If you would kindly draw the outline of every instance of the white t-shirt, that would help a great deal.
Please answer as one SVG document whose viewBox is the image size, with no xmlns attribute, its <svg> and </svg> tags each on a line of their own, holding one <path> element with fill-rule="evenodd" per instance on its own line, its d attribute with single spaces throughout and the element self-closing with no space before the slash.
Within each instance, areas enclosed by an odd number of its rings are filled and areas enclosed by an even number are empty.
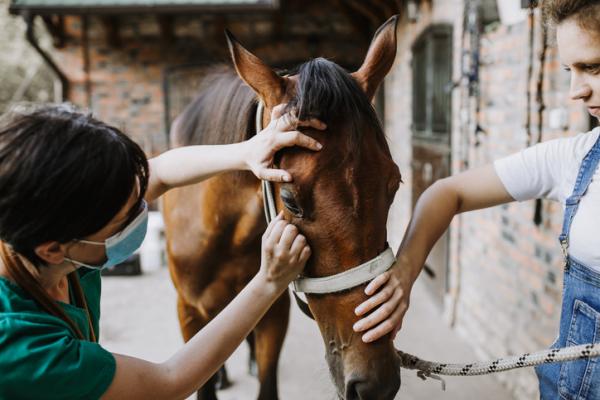
<svg viewBox="0 0 600 400">
<path fill-rule="evenodd" d="M 539 198 L 544 198 L 560 202 L 564 205 L 566 200 L 573 192 L 575 181 L 583 159 L 592 147 L 600 134 L 600 127 L 591 131 L 567 138 L 562 138 L 544 142 L 528 148 L 520 152 L 498 160 L 494 164 L 496 171 L 509 194 L 517 201 L 524 201 Z M 587 192 L 582 198 L 572 223 L 569 236 L 569 255 L 590 268 L 600 271 L 600 168 L 597 168 Z"/>
</svg>

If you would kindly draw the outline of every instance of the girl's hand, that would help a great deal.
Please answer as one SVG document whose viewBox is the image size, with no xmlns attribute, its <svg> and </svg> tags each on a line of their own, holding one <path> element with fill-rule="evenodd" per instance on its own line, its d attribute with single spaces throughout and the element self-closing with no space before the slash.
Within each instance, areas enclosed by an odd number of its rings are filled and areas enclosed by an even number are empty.
<svg viewBox="0 0 600 400">
<path fill-rule="evenodd" d="M 311 253 L 311 251 L 304 236 L 300 234 L 297 227 L 289 223 L 282 218 L 281 212 L 269 225 L 262 237 L 262 251 L 261 264 L 259 274 L 263 274 L 267 281 L 274 284 L 279 289 L 285 289 L 292 280 L 296 279 L 303 269 Z"/>
<path fill-rule="evenodd" d="M 326 125 L 320 121 L 315 119 L 300 121 L 292 113 L 282 114 L 285 108 L 285 104 L 281 104 L 274 108 L 271 115 L 271 121 L 268 126 L 252 138 L 243 143 L 245 150 L 245 161 L 248 169 L 252 171 L 259 179 L 282 182 L 290 182 L 292 179 L 290 174 L 283 170 L 270 168 L 275 154 L 279 150 L 285 147 L 300 146 L 312 150 L 317 151 L 321 149 L 322 145 L 310 137 L 298 131 L 297 128 L 301 126 L 321 130 L 326 129 Z"/>
<path fill-rule="evenodd" d="M 409 306 L 410 294 L 414 281 L 408 272 L 410 268 L 404 268 L 400 265 L 396 264 L 389 270 L 375 278 L 365 287 L 365 292 L 370 298 L 355 308 L 355 314 L 360 317 L 368 313 L 373 310 L 368 316 L 364 317 L 355 323 L 353 327 L 354 331 L 359 332 L 363 332 L 362 339 L 365 342 L 372 342 L 390 333 L 393 339 L 401 327 L 404 316 Z"/>
</svg>

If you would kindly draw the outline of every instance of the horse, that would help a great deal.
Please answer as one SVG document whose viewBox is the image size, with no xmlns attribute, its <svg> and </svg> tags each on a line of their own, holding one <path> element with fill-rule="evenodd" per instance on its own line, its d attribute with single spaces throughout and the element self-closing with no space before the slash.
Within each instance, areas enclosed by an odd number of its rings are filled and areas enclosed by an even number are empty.
<svg viewBox="0 0 600 400">
<path fill-rule="evenodd" d="M 227 39 L 235 70 L 221 65 L 208 74 L 198 95 L 174 122 L 171 134 L 172 146 L 233 143 L 248 139 L 256 133 L 255 122 L 258 103 L 263 103 L 262 125 L 268 125 L 273 107 L 282 103 L 300 119 L 317 118 L 328 124 L 326 131 L 298 128 L 324 145 L 320 152 L 310 152 L 297 147 L 280 150 L 274 160 L 275 165 L 292 173 L 293 182 L 274 184 L 275 207 L 306 236 L 313 252 L 303 274 L 308 277 L 324 277 L 344 271 L 374 258 L 387 247 L 386 223 L 390 206 L 401 181 L 399 169 L 392 159 L 383 130 L 371 103 L 376 90 L 392 66 L 396 53 L 396 17 L 391 17 L 375 34 L 363 63 L 357 71 L 350 73 L 331 61 L 321 58 L 308 61 L 286 75 L 279 74 L 246 49 L 229 33 Z M 259 270 L 261 236 L 266 227 L 261 182 L 248 171 L 221 174 L 199 184 L 170 191 L 165 195 L 163 205 L 169 270 L 178 296 L 178 315 L 183 338 L 187 341 L 221 311 Z M 308 305 L 317 323 L 325 343 L 327 363 L 339 398 L 348 400 L 363 399 L 392 399 L 400 388 L 399 362 L 390 335 L 366 345 L 351 327 L 357 318 L 352 310 L 365 299 L 365 283 L 340 292 L 307 295 Z M 289 319 L 290 296 L 286 293 L 280 297 L 257 325 L 250 339 L 254 347 L 260 385 L 258 400 L 277 399 L 277 366 Z M 198 391 L 198 399 L 215 399 L 215 376 Z"/>
</svg>

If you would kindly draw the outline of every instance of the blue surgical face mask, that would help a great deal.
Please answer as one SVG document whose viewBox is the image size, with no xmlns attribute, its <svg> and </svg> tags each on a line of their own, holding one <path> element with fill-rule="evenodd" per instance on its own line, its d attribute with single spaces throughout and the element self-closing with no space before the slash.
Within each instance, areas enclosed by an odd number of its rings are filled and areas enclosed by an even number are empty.
<svg viewBox="0 0 600 400">
<path fill-rule="evenodd" d="M 65 257 L 65 260 L 69 261 L 77 265 L 96 270 L 101 270 L 121 263 L 129 258 L 141 245 L 146 235 L 148 222 L 148 207 L 146 202 L 142 200 L 142 210 L 136 218 L 121 231 L 108 238 L 103 242 L 99 242 L 77 239 L 76 241 L 82 243 L 105 246 L 107 261 L 101 265 L 90 265 Z"/>
</svg>

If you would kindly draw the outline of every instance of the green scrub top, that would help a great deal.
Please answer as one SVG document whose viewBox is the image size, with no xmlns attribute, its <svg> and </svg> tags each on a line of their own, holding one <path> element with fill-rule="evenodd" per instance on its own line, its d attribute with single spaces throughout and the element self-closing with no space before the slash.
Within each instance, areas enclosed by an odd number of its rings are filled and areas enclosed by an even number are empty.
<svg viewBox="0 0 600 400">
<path fill-rule="evenodd" d="M 113 355 L 96 343 L 80 340 L 67 324 L 60 319 L 45 312 L 20 287 L 0 276 L 0 400 L 39 399 L 49 400 L 60 399 L 99 399 L 112 382 L 117 367 Z M 99 333 L 100 299 L 101 290 L 100 271 L 87 271 L 82 268 L 79 273 L 82 288 L 86 297 L 94 330 L 97 338 Z M 59 303 L 70 317 L 78 326 L 85 337 L 89 337 L 89 327 L 85 311 L 71 304 Z"/>
</svg>

